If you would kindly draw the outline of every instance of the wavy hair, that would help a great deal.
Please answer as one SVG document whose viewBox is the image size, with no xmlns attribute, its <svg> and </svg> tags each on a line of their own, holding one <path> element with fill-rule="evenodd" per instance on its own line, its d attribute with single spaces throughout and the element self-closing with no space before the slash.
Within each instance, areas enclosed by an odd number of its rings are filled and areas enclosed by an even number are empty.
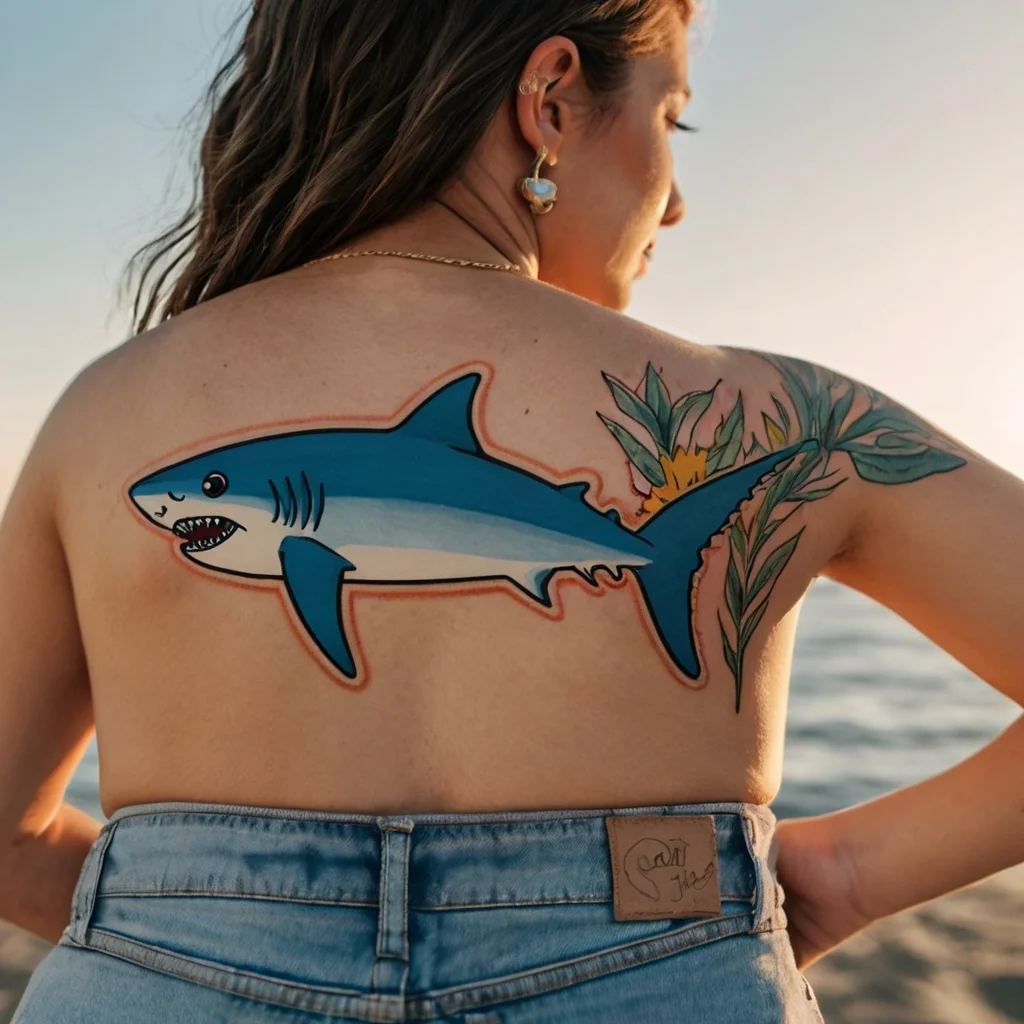
<svg viewBox="0 0 1024 1024">
<path fill-rule="evenodd" d="M 515 92 L 521 70 L 535 46 L 551 35 L 564 34 L 578 46 L 585 82 L 592 93 L 610 98 L 628 83 L 631 59 L 658 49 L 665 10 L 674 7 L 690 25 L 699 0 L 286 0 L 254 0 L 229 30 L 231 36 L 247 17 L 239 43 L 217 72 L 197 107 L 210 115 L 200 145 L 191 201 L 183 217 L 130 258 L 121 284 L 127 293 L 138 276 L 131 318 L 137 334 L 202 302 L 339 249 L 358 236 L 402 218 L 434 197 L 462 169 L 505 99 Z"/>
</svg>

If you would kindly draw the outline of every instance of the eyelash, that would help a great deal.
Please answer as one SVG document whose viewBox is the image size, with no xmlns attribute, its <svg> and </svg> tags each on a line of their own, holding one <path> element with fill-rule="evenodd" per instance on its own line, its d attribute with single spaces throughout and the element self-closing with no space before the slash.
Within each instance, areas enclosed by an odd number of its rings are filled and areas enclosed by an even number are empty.
<svg viewBox="0 0 1024 1024">
<path fill-rule="evenodd" d="M 675 128 L 681 130 L 694 132 L 695 131 L 699 131 L 699 129 L 686 124 L 680 121 L 676 121 L 671 118 L 668 118 L 670 124 Z"/>
</svg>

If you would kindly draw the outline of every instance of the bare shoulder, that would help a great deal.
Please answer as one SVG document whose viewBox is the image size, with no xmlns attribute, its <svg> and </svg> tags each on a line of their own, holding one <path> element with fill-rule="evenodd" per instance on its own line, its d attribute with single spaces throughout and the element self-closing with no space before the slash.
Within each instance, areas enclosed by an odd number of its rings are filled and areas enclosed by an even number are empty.
<svg viewBox="0 0 1024 1024">
<path fill-rule="evenodd" d="M 875 387 L 819 364 L 779 354 L 733 351 L 732 358 L 750 370 L 763 401 L 766 390 L 776 414 L 767 429 L 810 440 L 827 471 L 810 491 L 798 490 L 797 497 L 838 508 L 837 499 L 846 503 L 845 537 L 822 567 L 822 574 L 861 591 L 896 612 L 999 691 L 1020 703 L 1024 697 L 1019 668 L 1021 654 L 1019 581 L 1024 572 L 1024 551 L 1013 540 L 1012 526 L 1024 515 L 1024 481 L 955 438 L 951 433 Z"/>
<path fill-rule="evenodd" d="M 891 486 L 910 484 L 964 468 L 970 461 L 982 458 L 940 428 L 880 389 L 822 364 L 787 355 L 739 349 L 724 349 L 725 356 L 750 375 L 755 390 L 767 388 L 780 426 L 817 443 L 844 477 L 861 484 Z M 858 489 L 863 498 L 880 493 L 870 487 Z"/>
<path fill-rule="evenodd" d="M 48 451 L 72 459 L 87 449 L 94 459 L 104 446 L 118 446 L 118 439 L 145 422 L 159 421 L 170 409 L 187 414 L 189 402 L 201 398 L 198 383 L 222 357 L 233 358 L 260 329 L 269 330 L 265 296 L 278 286 L 272 279 L 254 284 L 205 302 L 120 343 L 88 362 L 67 384 L 49 414 L 39 437 Z"/>
<path fill-rule="evenodd" d="M 72 518 L 70 507 L 85 493 L 111 489 L 111 481 L 121 475 L 124 451 L 135 448 L 144 425 L 151 422 L 155 404 L 180 402 L 180 371 L 175 352 L 197 328 L 188 314 L 157 326 L 118 345 L 88 362 L 64 387 L 40 427 L 22 471 L 20 481 L 21 488 L 33 487 L 43 496 L 63 536 L 65 523 Z"/>
<path fill-rule="evenodd" d="M 937 426 L 880 389 L 821 363 L 783 354 L 736 348 L 719 349 L 726 371 L 743 381 L 767 438 L 798 440 L 814 445 L 826 471 L 820 479 L 829 481 L 828 487 L 815 487 L 810 495 L 813 502 L 828 496 L 831 505 L 843 502 L 848 531 L 825 571 L 850 559 L 856 548 L 864 543 L 873 516 L 875 533 L 887 530 L 886 516 L 897 499 L 894 489 L 928 480 L 937 481 L 981 458 Z M 934 491 L 927 487 L 910 491 L 910 500 L 916 504 L 927 502 Z"/>
</svg>

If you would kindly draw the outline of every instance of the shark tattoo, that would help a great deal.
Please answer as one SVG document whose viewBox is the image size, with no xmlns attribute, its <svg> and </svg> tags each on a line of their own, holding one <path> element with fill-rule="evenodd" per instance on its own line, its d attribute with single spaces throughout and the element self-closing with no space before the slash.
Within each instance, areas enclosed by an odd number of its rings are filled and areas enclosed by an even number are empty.
<svg viewBox="0 0 1024 1024">
<path fill-rule="evenodd" d="M 620 581 L 627 570 L 634 575 L 656 633 L 670 661 L 692 680 L 702 675 L 691 615 L 691 594 L 703 551 L 764 477 L 799 454 L 819 447 L 817 440 L 791 445 L 696 485 L 631 531 L 615 510 L 599 511 L 587 502 L 588 482 L 555 484 L 487 453 L 473 428 L 474 402 L 482 376 L 472 371 L 439 387 L 396 426 L 384 429 L 333 428 L 291 431 L 225 445 L 158 470 L 129 486 L 129 498 L 148 521 L 180 538 L 182 555 L 205 568 L 233 576 L 282 580 L 296 613 L 317 648 L 347 681 L 357 678 L 357 666 L 345 628 L 341 599 L 346 584 L 425 585 L 463 581 L 509 580 L 531 601 L 550 609 L 551 579 L 561 572 L 575 572 L 596 588 L 598 568 Z"/>
</svg>

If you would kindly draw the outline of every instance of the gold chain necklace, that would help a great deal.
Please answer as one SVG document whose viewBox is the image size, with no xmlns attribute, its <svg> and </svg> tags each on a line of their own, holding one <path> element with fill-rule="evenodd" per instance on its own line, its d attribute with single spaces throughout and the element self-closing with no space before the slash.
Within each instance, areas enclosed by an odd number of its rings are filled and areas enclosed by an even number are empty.
<svg viewBox="0 0 1024 1024">
<path fill-rule="evenodd" d="M 468 260 L 450 258 L 433 255 L 387 250 L 373 250 L 369 251 L 347 252 L 336 253 L 306 262 L 304 267 L 331 260 L 352 258 L 364 256 L 378 256 L 401 257 L 464 267 L 470 267 L 520 273 L 522 268 L 517 264 L 512 263 L 504 264 L 497 264 Z"/>
</svg>

